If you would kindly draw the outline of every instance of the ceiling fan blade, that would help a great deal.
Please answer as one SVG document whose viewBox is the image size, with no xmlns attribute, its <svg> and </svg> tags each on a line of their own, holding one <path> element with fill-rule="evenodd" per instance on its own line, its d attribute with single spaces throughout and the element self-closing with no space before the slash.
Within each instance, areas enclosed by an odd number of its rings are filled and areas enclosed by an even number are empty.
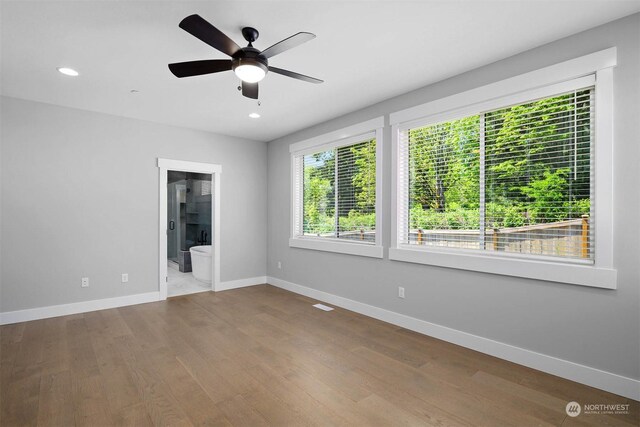
<svg viewBox="0 0 640 427">
<path fill-rule="evenodd" d="M 248 83 L 243 81 L 242 84 L 242 95 L 246 97 L 254 99 L 258 99 L 258 83 Z"/>
<path fill-rule="evenodd" d="M 169 69 L 175 76 L 180 78 L 214 73 L 231 70 L 232 68 L 232 60 L 204 60 L 174 63 L 168 65 Z"/>
<path fill-rule="evenodd" d="M 316 37 L 314 34 L 306 32 L 299 32 L 269 47 L 260 53 L 267 58 L 269 58 L 311 40 Z"/>
<path fill-rule="evenodd" d="M 287 70 L 282 69 L 275 67 L 269 66 L 269 71 L 289 77 L 316 84 L 323 83 L 323 80 L 318 79 Z"/>
<path fill-rule="evenodd" d="M 199 15 L 195 14 L 185 18 L 180 22 L 179 27 L 183 29 L 207 44 L 224 53 L 231 56 L 239 50 L 242 49 L 235 42 Z"/>
</svg>

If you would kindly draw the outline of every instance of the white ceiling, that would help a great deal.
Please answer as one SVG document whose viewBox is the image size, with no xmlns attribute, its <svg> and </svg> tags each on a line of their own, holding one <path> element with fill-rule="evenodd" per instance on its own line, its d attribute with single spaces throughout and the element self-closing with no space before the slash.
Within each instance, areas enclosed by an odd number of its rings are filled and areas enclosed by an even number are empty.
<svg viewBox="0 0 640 427">
<path fill-rule="evenodd" d="M 639 11 L 640 1 L 371 1 L 235 1 L 231 2 L 149 1 L 41 1 L 2 1 L 1 20 L 2 94 L 9 96 L 266 141 L 543 44 Z M 177 23 L 192 13 L 198 13 L 244 47 L 245 43 L 239 30 L 244 26 L 254 26 L 262 33 L 254 46 L 261 50 L 298 31 L 314 32 L 318 38 L 270 59 L 269 64 L 326 80 L 318 86 L 269 73 L 260 85 L 261 106 L 237 92 L 238 81 L 232 72 L 181 79 L 172 76 L 166 65 L 171 62 L 227 57 L 180 29 Z M 81 74 L 77 78 L 64 77 L 55 70 L 61 66 L 75 67 Z M 254 110 L 263 116 L 259 119 L 247 118 Z"/>
</svg>

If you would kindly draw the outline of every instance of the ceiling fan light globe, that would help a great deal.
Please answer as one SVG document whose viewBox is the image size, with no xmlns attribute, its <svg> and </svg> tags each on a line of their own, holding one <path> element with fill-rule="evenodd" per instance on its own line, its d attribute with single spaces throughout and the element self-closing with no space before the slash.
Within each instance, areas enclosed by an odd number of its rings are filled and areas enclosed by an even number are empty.
<svg viewBox="0 0 640 427">
<path fill-rule="evenodd" d="M 260 81 L 265 77 L 266 73 L 265 69 L 261 68 L 261 67 L 249 64 L 243 64 L 245 65 L 240 65 L 235 68 L 234 71 L 238 78 L 245 82 L 250 83 L 256 83 Z"/>
</svg>

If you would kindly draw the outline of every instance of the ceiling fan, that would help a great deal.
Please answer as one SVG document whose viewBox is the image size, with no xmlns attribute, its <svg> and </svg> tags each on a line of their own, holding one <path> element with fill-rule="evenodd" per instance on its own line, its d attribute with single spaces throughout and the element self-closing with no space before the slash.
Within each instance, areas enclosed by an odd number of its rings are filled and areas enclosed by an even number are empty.
<svg viewBox="0 0 640 427">
<path fill-rule="evenodd" d="M 251 27 L 244 27 L 241 32 L 248 43 L 247 47 L 242 48 L 227 36 L 199 15 L 195 14 L 185 18 L 180 22 L 179 27 L 218 50 L 230 56 L 232 59 L 214 59 L 174 63 L 168 65 L 169 69 L 175 76 L 180 78 L 214 73 L 232 70 L 242 81 L 242 94 L 246 97 L 258 100 L 258 82 L 262 80 L 268 71 L 311 83 L 321 83 L 324 81 L 284 69 L 269 66 L 267 59 L 317 37 L 313 33 L 299 32 L 261 51 L 253 47 L 252 43 L 256 41 L 259 35 L 258 31 Z"/>
</svg>

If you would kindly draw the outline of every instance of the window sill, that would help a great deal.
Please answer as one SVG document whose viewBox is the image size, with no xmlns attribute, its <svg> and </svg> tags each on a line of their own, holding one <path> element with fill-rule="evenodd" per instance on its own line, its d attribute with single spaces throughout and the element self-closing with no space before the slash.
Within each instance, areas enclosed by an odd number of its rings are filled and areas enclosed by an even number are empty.
<svg viewBox="0 0 640 427">
<path fill-rule="evenodd" d="M 482 255 L 481 254 L 458 253 L 421 249 L 397 248 L 389 248 L 389 260 L 400 261 L 489 273 L 563 283 L 609 289 L 617 289 L 617 270 L 597 267 L 589 265 L 567 264 L 549 261 L 530 260 Z"/>
<path fill-rule="evenodd" d="M 311 238 L 289 238 L 289 247 L 340 253 L 361 256 L 377 258 L 383 258 L 383 247 L 381 246 L 365 244 L 354 242 L 348 242 L 330 241 Z"/>
</svg>

